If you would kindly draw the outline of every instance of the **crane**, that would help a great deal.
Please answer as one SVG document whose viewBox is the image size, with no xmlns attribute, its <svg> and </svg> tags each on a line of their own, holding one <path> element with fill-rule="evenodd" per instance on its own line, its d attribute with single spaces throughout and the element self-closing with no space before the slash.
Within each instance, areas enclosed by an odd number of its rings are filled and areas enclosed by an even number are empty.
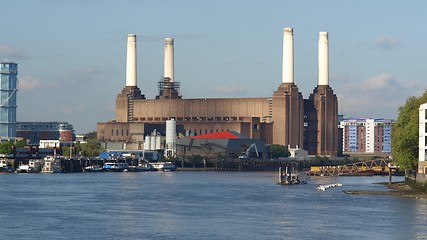
<svg viewBox="0 0 427 240">
<path fill-rule="evenodd" d="M 252 148 L 254 148 L 256 153 L 256 155 L 259 159 L 259 155 L 256 144 L 254 143 L 250 145 L 247 149 L 244 155 L 240 155 L 239 158 L 240 159 L 249 159 L 249 155 Z"/>
</svg>

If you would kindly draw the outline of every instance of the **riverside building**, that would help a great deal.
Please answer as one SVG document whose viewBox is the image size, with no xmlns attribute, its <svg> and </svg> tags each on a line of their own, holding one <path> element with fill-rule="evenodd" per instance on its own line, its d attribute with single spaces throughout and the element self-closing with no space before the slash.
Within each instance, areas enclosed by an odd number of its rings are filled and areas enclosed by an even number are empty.
<svg viewBox="0 0 427 240">
<path fill-rule="evenodd" d="M 425 103 L 420 105 L 419 110 L 419 154 L 418 169 L 418 173 L 423 174 L 423 179 L 427 181 L 427 176 L 425 176 L 427 173 L 427 120 L 427 103 Z"/>
<path fill-rule="evenodd" d="M 67 122 L 19 122 L 16 124 L 17 130 L 17 136 L 27 140 L 29 143 L 29 145 L 39 145 L 40 140 L 56 140 L 60 142 L 64 142 L 69 143 L 75 140 L 76 137 L 73 126 Z"/>
<path fill-rule="evenodd" d="M 295 148 L 303 148 L 309 151 L 309 154 L 334 156 L 338 155 L 338 99 L 329 85 L 328 66 L 328 34 L 324 32 L 319 33 L 319 78 L 318 83 L 309 99 L 305 100 L 294 81 L 293 50 L 293 28 L 285 28 L 283 35 L 283 53 L 282 80 L 277 89 L 271 97 L 257 98 L 217 98 L 185 99 L 179 93 L 180 83 L 176 81 L 174 74 L 174 40 L 170 38 L 165 38 L 164 65 L 164 75 L 158 83 L 158 94 L 155 99 L 146 99 L 141 90 L 137 85 L 136 68 L 136 35 L 128 34 L 125 88 L 116 97 L 116 117 L 114 121 L 97 123 L 98 140 L 107 141 L 144 142 L 144 136 L 151 133 L 143 129 L 149 129 L 151 125 L 162 124 L 172 118 L 176 120 L 177 125 L 183 126 L 185 137 L 195 136 L 226 131 L 234 131 L 250 138 L 263 140 L 269 144 L 278 144 Z"/>
<path fill-rule="evenodd" d="M 381 119 L 363 118 L 343 118 L 340 124 L 343 134 L 343 153 L 355 153 L 380 154 L 384 153 L 389 154 L 391 153 L 391 134 L 394 120 L 390 119 L 386 119 L 380 118 Z"/>
</svg>

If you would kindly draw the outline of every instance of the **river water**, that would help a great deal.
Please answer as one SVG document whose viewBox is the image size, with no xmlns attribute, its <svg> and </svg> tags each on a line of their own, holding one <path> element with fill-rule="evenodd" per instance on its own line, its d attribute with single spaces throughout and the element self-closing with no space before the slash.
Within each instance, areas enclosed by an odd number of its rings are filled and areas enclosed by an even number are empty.
<svg viewBox="0 0 427 240">
<path fill-rule="evenodd" d="M 224 172 L 179 171 L 173 172 L 40 174 L 0 174 L 0 239 L 427 239 L 427 200 L 406 198 L 395 196 L 345 194 L 341 190 L 372 190 L 387 191 L 386 187 L 372 182 L 388 181 L 388 177 L 337 177 L 311 180 L 305 185 L 281 186 L 276 184 L 278 174 L 271 172 Z M 323 192 L 314 189 L 321 184 L 334 183 L 343 183 L 342 187 L 331 188 Z M 400 176 L 393 180 L 403 180 Z"/>
</svg>

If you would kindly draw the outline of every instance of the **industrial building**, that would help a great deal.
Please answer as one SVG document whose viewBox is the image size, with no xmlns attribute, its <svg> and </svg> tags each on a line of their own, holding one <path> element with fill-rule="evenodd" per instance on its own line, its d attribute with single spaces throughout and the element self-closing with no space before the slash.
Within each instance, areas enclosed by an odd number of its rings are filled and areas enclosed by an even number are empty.
<svg viewBox="0 0 427 240">
<path fill-rule="evenodd" d="M 174 40 L 170 38 L 165 38 L 164 75 L 158 83 L 158 94 L 155 99 L 147 99 L 137 84 L 136 71 L 136 35 L 128 34 L 126 70 L 126 85 L 116 97 L 116 117 L 114 121 L 97 123 L 98 141 L 143 142 L 146 135 L 151 133 L 146 131 L 146 127 L 151 125 L 164 124 L 167 120 L 175 119 L 177 125 L 183 127 L 182 136 L 188 137 L 227 131 L 233 131 L 246 136 L 251 139 L 262 140 L 266 143 L 303 148 L 313 155 L 322 155 L 335 156 L 339 155 L 338 122 L 338 99 L 329 85 L 328 60 L 328 34 L 324 32 L 319 32 L 319 60 L 318 67 L 319 77 L 317 85 L 308 99 L 304 100 L 302 95 L 294 81 L 293 28 L 285 28 L 283 36 L 283 55 L 282 80 L 277 89 L 271 97 L 259 98 L 217 98 L 185 99 L 179 94 L 180 83 L 174 80 Z"/>
<path fill-rule="evenodd" d="M 384 153 L 391 154 L 391 137 L 392 127 L 395 121 L 391 119 L 387 119 L 357 118 L 343 118 L 340 122 L 340 128 L 342 128 L 343 136 L 342 140 L 344 140 L 342 144 L 344 153 L 368 153 L 380 154 Z"/>
<path fill-rule="evenodd" d="M 18 68 L 17 63 L 9 62 L 0 62 L 0 81 L 1 79 L 0 90 L 0 134 L 1 140 L 7 140 L 12 139 L 16 137 L 16 116 L 17 104 L 18 78 L 17 80 Z"/>
<path fill-rule="evenodd" d="M 231 157 L 234 158 L 261 158 L 266 157 L 266 149 L 264 140 L 256 139 L 252 139 L 233 131 L 226 131 L 222 132 L 219 132 L 177 139 L 176 146 L 177 144 L 177 155 L 185 157 L 185 156 L 196 155 L 205 156 L 218 159 Z"/>
</svg>

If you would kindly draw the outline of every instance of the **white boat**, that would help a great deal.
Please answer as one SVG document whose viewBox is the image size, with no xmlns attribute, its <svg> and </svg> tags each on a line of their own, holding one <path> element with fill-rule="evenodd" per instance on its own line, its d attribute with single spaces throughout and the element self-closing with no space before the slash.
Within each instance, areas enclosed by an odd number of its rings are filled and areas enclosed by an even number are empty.
<svg viewBox="0 0 427 240">
<path fill-rule="evenodd" d="M 109 172 L 122 172 L 126 169 L 128 168 L 128 163 L 124 163 L 110 162 L 105 162 L 103 166 L 103 170 Z"/>
<path fill-rule="evenodd" d="M 315 190 L 324 191 L 329 188 L 334 187 L 342 186 L 342 184 L 340 183 L 334 183 L 336 184 L 321 185 L 315 188 L 317 189 Z"/>
<path fill-rule="evenodd" d="M 8 166 L 8 161 L 6 160 L 1 159 L 0 162 L 0 172 L 13 172 L 13 168 L 10 166 Z"/>
<path fill-rule="evenodd" d="M 41 159 L 30 159 L 28 164 L 20 164 L 16 170 L 14 171 L 17 173 L 37 173 L 41 171 L 42 167 L 44 161 Z"/>
<path fill-rule="evenodd" d="M 57 173 L 62 172 L 61 165 L 61 161 L 60 159 L 53 156 L 46 156 L 44 159 L 44 163 L 41 172 L 46 173 Z"/>
<path fill-rule="evenodd" d="M 84 173 L 85 172 L 100 172 L 104 171 L 103 167 L 99 165 L 90 165 L 92 166 L 87 166 L 82 169 Z"/>
<path fill-rule="evenodd" d="M 15 173 L 32 173 L 34 172 L 32 168 L 27 164 L 22 164 L 18 166 L 18 167 L 15 171 Z"/>
<path fill-rule="evenodd" d="M 177 169 L 176 165 L 175 165 L 171 162 L 151 162 L 150 164 L 151 166 L 159 171 L 175 171 Z"/>
</svg>

